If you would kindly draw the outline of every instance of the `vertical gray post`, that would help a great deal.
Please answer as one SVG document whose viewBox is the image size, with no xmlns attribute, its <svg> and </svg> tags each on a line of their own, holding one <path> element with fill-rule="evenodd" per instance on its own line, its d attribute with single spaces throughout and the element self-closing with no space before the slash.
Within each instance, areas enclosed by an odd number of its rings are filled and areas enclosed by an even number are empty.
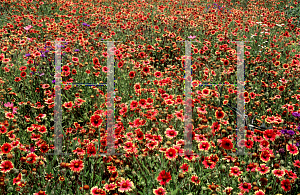
<svg viewBox="0 0 300 195">
<path fill-rule="evenodd" d="M 108 58 L 107 63 L 108 70 L 107 75 L 107 131 L 108 129 L 107 144 L 108 146 L 107 155 L 113 155 L 115 154 L 115 150 L 114 127 L 114 81 L 114 43 L 113 41 L 109 41 L 107 47 Z"/>
<path fill-rule="evenodd" d="M 176 41 L 179 42 L 185 42 L 185 58 L 186 56 L 185 63 L 185 108 L 184 121 L 185 125 L 184 140 L 184 145 L 185 145 L 184 149 L 184 153 L 179 153 L 179 155 L 194 155 L 192 152 L 192 121 L 191 123 L 192 115 L 192 107 L 191 88 L 191 84 L 192 80 L 191 73 L 191 42 L 196 42 L 194 41 Z"/>
<path fill-rule="evenodd" d="M 237 112 L 242 114 L 241 115 L 237 114 L 237 141 L 238 143 L 245 139 L 245 131 L 244 133 L 245 127 L 245 116 L 244 109 L 245 105 L 244 100 L 244 91 L 245 93 L 244 85 L 245 87 L 244 80 L 244 42 L 242 41 L 238 41 L 237 44 L 237 97 Z M 245 145 L 239 146 L 239 143 L 237 146 L 237 155 L 245 155 Z"/>
<path fill-rule="evenodd" d="M 238 143 L 240 143 L 245 140 L 245 109 L 244 94 L 245 90 L 244 67 L 244 42 L 251 42 L 249 41 L 231 41 L 233 42 L 237 42 L 237 97 L 237 143 Z M 243 143 L 242 143 L 240 147 L 239 144 L 237 144 L 237 149 L 236 154 L 239 155 L 245 155 L 245 147 Z"/>
<path fill-rule="evenodd" d="M 55 148 L 55 155 L 63 153 L 62 152 L 62 132 L 61 134 L 62 126 L 62 121 L 61 96 L 61 80 L 62 82 L 61 73 L 61 42 L 56 40 L 55 43 L 55 96 L 54 115 L 54 124 L 55 140 L 54 144 Z"/>
<path fill-rule="evenodd" d="M 191 121 L 192 117 L 192 107 L 191 88 L 191 84 L 192 80 L 191 75 L 191 42 L 189 41 L 185 41 L 185 57 L 186 55 L 185 64 L 185 113 L 184 117 L 185 121 L 184 120 L 185 126 L 185 132 L 184 136 L 185 142 L 185 146 L 184 148 L 187 153 L 185 154 L 191 154 L 192 150 L 192 125 Z"/>
</svg>

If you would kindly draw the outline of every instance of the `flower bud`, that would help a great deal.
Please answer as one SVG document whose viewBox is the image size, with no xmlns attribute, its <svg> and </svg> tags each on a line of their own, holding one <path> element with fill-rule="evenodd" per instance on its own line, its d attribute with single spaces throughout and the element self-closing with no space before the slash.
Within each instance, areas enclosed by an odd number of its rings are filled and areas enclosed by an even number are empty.
<svg viewBox="0 0 300 195">
<path fill-rule="evenodd" d="M 254 191 L 258 191 L 259 189 L 259 187 L 255 186 L 253 188 Z"/>
<path fill-rule="evenodd" d="M 277 169 L 281 166 L 280 165 L 276 163 L 273 165 L 275 169 Z"/>
<path fill-rule="evenodd" d="M 85 190 L 89 190 L 89 185 L 84 185 L 83 188 Z"/>
<path fill-rule="evenodd" d="M 14 155 L 9 153 L 9 154 L 6 155 L 7 159 L 11 159 L 15 156 Z"/>
</svg>

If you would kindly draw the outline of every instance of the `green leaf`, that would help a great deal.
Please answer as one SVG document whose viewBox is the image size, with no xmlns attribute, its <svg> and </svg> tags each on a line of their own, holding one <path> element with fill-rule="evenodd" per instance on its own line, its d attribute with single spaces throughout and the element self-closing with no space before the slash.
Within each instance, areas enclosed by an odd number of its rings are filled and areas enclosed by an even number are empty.
<svg viewBox="0 0 300 195">
<path fill-rule="evenodd" d="M 171 195 L 177 195 L 178 194 L 178 190 L 182 187 L 180 185 L 177 189 L 171 192 Z"/>
<path fill-rule="evenodd" d="M 148 194 L 146 193 L 146 189 L 145 187 L 143 191 L 144 193 L 142 194 Z"/>
<path fill-rule="evenodd" d="M 141 194 L 143 194 L 145 193 L 141 191 L 137 191 Z"/>
<path fill-rule="evenodd" d="M 150 172 L 149 169 L 145 166 L 143 160 L 142 162 L 143 168 L 147 171 L 150 176 Z"/>
<path fill-rule="evenodd" d="M 48 164 L 47 169 L 47 173 L 51 173 L 49 172 L 54 168 L 49 165 L 51 164 Z"/>
<path fill-rule="evenodd" d="M 132 180 L 133 180 L 134 176 L 129 174 L 127 174 L 128 177 Z"/>
</svg>

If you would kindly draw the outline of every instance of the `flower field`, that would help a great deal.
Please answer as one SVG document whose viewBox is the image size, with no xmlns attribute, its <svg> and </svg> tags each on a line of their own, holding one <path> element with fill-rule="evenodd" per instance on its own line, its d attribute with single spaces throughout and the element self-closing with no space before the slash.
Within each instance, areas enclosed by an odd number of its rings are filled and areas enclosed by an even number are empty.
<svg viewBox="0 0 300 195">
<path fill-rule="evenodd" d="M 300 195 L 300 164 L 299 154 L 300 138 L 300 40 L 299 11 L 299 1 L 209 0 L 176 1 L 172 0 L 120 0 L 116 1 L 98 0 L 0 0 L 0 173 L 0 194 L 69 195 L 126 195 L 163 194 L 252 195 Z M 237 80 L 239 55 L 243 55 L 243 81 Z M 243 115 L 238 108 L 240 99 L 244 102 Z M 189 83 L 191 100 L 187 96 Z M 190 60 L 188 53 L 188 42 L 190 46 Z M 238 119 L 243 121 L 243 125 L 239 126 Z M 241 82 L 244 91 L 240 91 Z"/>
</svg>

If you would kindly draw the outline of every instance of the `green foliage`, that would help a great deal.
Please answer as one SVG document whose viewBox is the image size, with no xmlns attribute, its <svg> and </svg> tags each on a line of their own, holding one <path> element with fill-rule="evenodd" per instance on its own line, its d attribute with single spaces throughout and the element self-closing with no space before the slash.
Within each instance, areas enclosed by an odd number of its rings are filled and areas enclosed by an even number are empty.
<svg viewBox="0 0 300 195">
<path fill-rule="evenodd" d="M 285 13 L 285 17 L 288 18 L 296 17 L 295 18 L 294 20 L 293 18 L 292 24 L 293 24 L 297 27 L 299 27 L 300 25 L 300 1 L 296 1 L 299 3 L 297 4 L 295 4 L 294 1 L 290 1 L 292 2 L 288 2 L 288 4 L 283 5 L 283 4 L 279 6 L 279 8 L 278 10 Z M 292 7 L 294 8 L 291 8 Z"/>
</svg>

